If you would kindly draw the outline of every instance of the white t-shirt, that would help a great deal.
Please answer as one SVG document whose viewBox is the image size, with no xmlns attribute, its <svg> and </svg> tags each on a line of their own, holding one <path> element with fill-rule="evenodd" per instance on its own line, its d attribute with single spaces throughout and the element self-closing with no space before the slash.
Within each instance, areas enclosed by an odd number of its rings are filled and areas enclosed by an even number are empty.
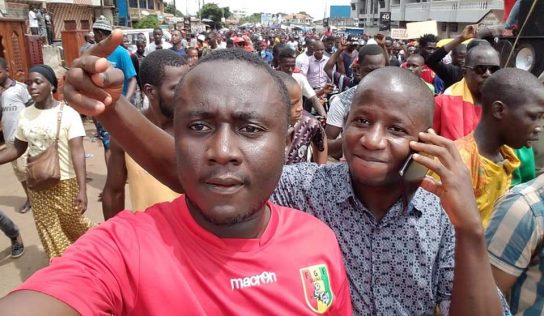
<svg viewBox="0 0 544 316">
<path fill-rule="evenodd" d="M 31 101 L 31 97 L 28 92 L 26 85 L 17 81 L 13 81 L 13 84 L 0 95 L 0 105 L 2 113 L 1 117 L 2 117 L 1 121 L 4 138 L 8 143 L 13 143 L 17 126 L 18 118 L 21 112 Z"/>
<path fill-rule="evenodd" d="M 296 57 L 296 67 L 300 69 L 302 74 L 306 75 L 308 71 L 309 63 L 309 56 L 305 54 L 307 53 L 305 52 L 303 52 Z"/>
<path fill-rule="evenodd" d="M 45 110 L 40 110 L 33 105 L 26 108 L 21 111 L 15 137 L 20 140 L 28 143 L 28 153 L 30 157 L 35 156 L 44 151 L 53 143 L 56 135 L 57 125 L 57 115 L 60 109 L 60 104 L 53 108 Z M 68 106 L 64 105 L 58 144 L 61 180 L 75 178 L 75 172 L 72 161 L 68 141 L 74 138 L 85 136 L 85 130 L 80 116 L 75 110 Z"/>
<path fill-rule="evenodd" d="M 357 85 L 343 92 L 332 97 L 330 101 L 330 106 L 327 117 L 326 124 L 337 127 L 343 128 L 345 119 L 346 119 L 350 109 L 353 97 L 356 91 Z"/>
<path fill-rule="evenodd" d="M 293 73 L 292 76 L 297 82 L 301 88 L 302 92 L 302 95 L 307 98 L 311 98 L 316 95 L 316 93 L 313 89 L 304 75 L 300 73 Z"/>
<path fill-rule="evenodd" d="M 145 47 L 144 55 L 147 56 L 152 52 L 156 50 L 157 45 L 153 42 L 149 44 L 148 44 L 146 48 Z M 168 49 L 172 47 L 172 45 L 168 42 L 163 41 L 161 45 L 162 49 Z"/>
<path fill-rule="evenodd" d="M 39 27 L 38 20 L 36 14 L 33 10 L 29 10 L 28 17 L 29 15 L 29 26 L 32 28 L 37 28 Z"/>
</svg>

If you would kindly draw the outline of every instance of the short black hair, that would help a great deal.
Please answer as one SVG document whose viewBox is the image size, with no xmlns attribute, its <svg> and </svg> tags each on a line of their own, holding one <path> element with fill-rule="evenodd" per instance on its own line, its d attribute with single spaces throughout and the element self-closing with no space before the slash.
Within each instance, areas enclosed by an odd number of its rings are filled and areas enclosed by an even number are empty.
<svg viewBox="0 0 544 316">
<path fill-rule="evenodd" d="M 189 51 L 190 50 L 194 50 L 198 52 L 198 49 L 195 47 L 188 47 L 186 50 L 187 55 Z"/>
<path fill-rule="evenodd" d="M 418 58 L 419 59 L 422 61 L 422 67 L 425 63 L 425 60 L 423 56 L 421 54 L 415 53 L 407 57 L 407 60 L 410 59 Z"/>
<path fill-rule="evenodd" d="M 436 35 L 430 34 L 425 34 L 419 38 L 418 41 L 420 47 L 427 47 L 428 43 L 432 43 L 430 42 L 436 43 L 440 40 Z"/>
<path fill-rule="evenodd" d="M 531 73 L 527 71 L 515 68 L 503 68 L 494 73 L 494 74 L 485 80 L 481 88 L 482 102 L 482 108 L 484 113 L 489 110 L 494 102 L 499 101 L 503 102 L 506 106 L 513 107 L 522 106 L 528 102 L 534 95 L 533 91 L 541 91 L 543 88 L 538 78 Z"/>
<path fill-rule="evenodd" d="M 6 70 L 8 69 L 8 66 L 6 60 L 4 58 L 0 57 L 0 67 Z"/>
<path fill-rule="evenodd" d="M 459 45 L 452 50 L 452 54 L 458 54 L 462 52 L 466 52 L 467 50 L 467 46 L 465 44 L 461 44 Z"/>
<path fill-rule="evenodd" d="M 287 89 L 285 85 L 278 75 L 278 72 L 274 70 L 257 55 L 246 52 L 244 50 L 236 48 L 231 48 L 227 49 L 224 49 L 212 51 L 211 53 L 200 59 L 196 65 L 192 67 L 189 73 L 198 67 L 199 65 L 211 62 L 241 62 L 252 66 L 264 72 L 272 77 L 272 82 L 278 89 L 280 100 L 285 105 L 287 122 L 289 121 L 290 105 L 290 100 Z M 180 88 L 188 76 L 184 76 L 176 88 L 176 99 L 180 92 Z"/>
<path fill-rule="evenodd" d="M 140 66 L 139 74 L 140 84 L 142 88 L 146 84 L 152 85 L 158 88 L 162 85 L 165 73 L 165 66 L 180 67 L 186 64 L 186 60 L 170 49 L 161 49 L 154 51 L 144 58 Z"/>
<path fill-rule="evenodd" d="M 273 52 L 272 50 L 274 56 L 278 56 L 279 58 L 279 53 L 283 48 L 288 47 L 284 44 L 279 43 L 275 45 L 274 44 L 273 50 Z"/>
<path fill-rule="evenodd" d="M 380 46 L 376 44 L 369 44 L 364 46 L 359 50 L 358 57 L 359 63 L 363 62 L 365 57 L 369 55 L 371 56 L 378 55 L 383 55 L 385 59 L 385 53 L 383 49 Z"/>
<path fill-rule="evenodd" d="M 278 59 L 289 58 L 296 58 L 296 53 L 292 48 L 288 47 L 283 47 L 279 52 Z"/>
<path fill-rule="evenodd" d="M 336 41 L 336 37 L 332 36 L 329 36 L 325 38 L 324 41 L 325 42 L 332 42 Z"/>
<path fill-rule="evenodd" d="M 156 27 L 153 29 L 153 33 L 156 31 L 161 31 L 162 33 L 162 28 L 158 27 Z"/>
</svg>

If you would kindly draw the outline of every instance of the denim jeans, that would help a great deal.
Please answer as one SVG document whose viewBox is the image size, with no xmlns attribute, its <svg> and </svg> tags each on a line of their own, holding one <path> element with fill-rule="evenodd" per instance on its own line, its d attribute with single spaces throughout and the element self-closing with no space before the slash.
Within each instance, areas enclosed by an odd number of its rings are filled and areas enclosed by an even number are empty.
<svg viewBox="0 0 544 316">
<path fill-rule="evenodd" d="M 511 10 L 507 20 L 504 26 L 506 30 L 507 29 L 513 29 L 514 26 L 517 22 L 520 9 L 521 0 L 516 0 L 516 1 Z"/>
<path fill-rule="evenodd" d="M 6 216 L 1 210 L 0 213 L 0 230 L 4 232 L 5 235 L 9 238 L 13 240 L 17 238 L 19 234 L 19 230 L 18 228 L 13 221 Z"/>
</svg>

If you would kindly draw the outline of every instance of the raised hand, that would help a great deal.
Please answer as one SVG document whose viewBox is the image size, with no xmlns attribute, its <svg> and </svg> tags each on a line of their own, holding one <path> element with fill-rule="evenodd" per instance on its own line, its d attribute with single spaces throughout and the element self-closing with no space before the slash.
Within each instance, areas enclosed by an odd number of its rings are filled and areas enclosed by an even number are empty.
<svg viewBox="0 0 544 316">
<path fill-rule="evenodd" d="M 105 111 L 107 106 L 115 103 L 121 95 L 123 86 L 123 74 L 120 70 L 113 68 L 109 62 L 104 58 L 108 56 L 119 46 L 123 39 L 123 35 L 121 30 L 114 30 L 111 35 L 89 49 L 79 58 L 75 60 L 71 68 L 66 75 L 63 94 L 66 101 L 79 112 L 83 114 L 95 116 L 100 114 Z"/>
<path fill-rule="evenodd" d="M 462 34 L 461 34 L 465 41 L 466 40 L 476 37 L 476 33 L 478 32 L 478 26 L 477 24 L 473 24 L 471 25 L 467 25 L 463 30 Z"/>
<path fill-rule="evenodd" d="M 438 196 L 441 200 L 441 204 L 448 215 L 453 225 L 457 229 L 481 230 L 482 228 L 480 216 L 476 202 L 468 169 L 463 162 L 454 142 L 438 135 L 431 128 L 428 133 L 420 133 L 419 137 L 421 142 L 411 142 L 410 147 L 415 151 L 422 154 L 415 154 L 414 159 L 418 162 L 427 167 L 441 178 L 439 182 L 430 177 L 426 177 L 421 184 L 422 187 Z"/>
</svg>

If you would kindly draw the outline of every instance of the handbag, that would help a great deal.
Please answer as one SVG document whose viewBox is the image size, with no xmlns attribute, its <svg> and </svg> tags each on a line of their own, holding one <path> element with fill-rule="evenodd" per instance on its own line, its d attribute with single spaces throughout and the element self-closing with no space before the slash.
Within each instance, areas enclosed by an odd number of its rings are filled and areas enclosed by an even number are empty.
<svg viewBox="0 0 544 316">
<path fill-rule="evenodd" d="M 27 185 L 30 190 L 39 191 L 47 189 L 57 184 L 60 180 L 60 166 L 58 152 L 58 145 L 63 108 L 63 104 L 61 104 L 60 109 L 57 115 L 57 128 L 55 140 L 46 150 L 35 156 L 28 156 L 26 169 L 27 177 Z"/>
</svg>

